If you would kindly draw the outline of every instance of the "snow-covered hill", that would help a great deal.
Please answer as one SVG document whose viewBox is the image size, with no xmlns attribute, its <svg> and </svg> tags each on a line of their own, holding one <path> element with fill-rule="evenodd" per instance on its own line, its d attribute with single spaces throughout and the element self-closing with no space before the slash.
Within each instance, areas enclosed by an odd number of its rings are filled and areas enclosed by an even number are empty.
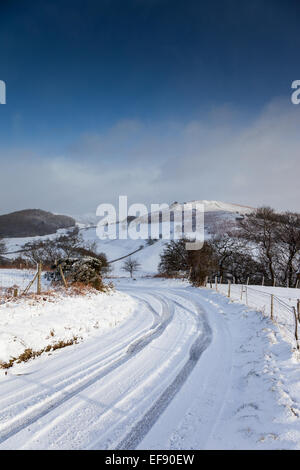
<svg viewBox="0 0 300 470">
<path fill-rule="evenodd" d="M 206 214 L 209 213 L 223 213 L 235 215 L 242 215 L 253 212 L 255 209 L 249 206 L 244 206 L 236 204 L 225 203 L 220 201 L 195 200 L 182 203 L 175 202 L 170 205 L 169 209 L 164 209 L 160 211 L 162 214 L 164 216 L 174 210 L 178 211 L 182 211 L 187 209 L 188 205 L 193 204 L 194 206 L 198 205 L 202 205 Z M 158 221 L 159 212 L 151 212 L 151 219 L 152 223 Z M 148 216 L 138 217 L 135 221 L 137 223 L 144 223 L 148 221 Z"/>
<path fill-rule="evenodd" d="M 117 259 L 127 255 L 137 250 L 142 246 L 143 248 L 132 256 L 142 265 L 138 275 L 150 275 L 156 273 L 163 249 L 168 240 L 159 239 L 154 244 L 149 245 L 146 240 L 140 239 L 135 240 L 129 239 L 125 240 L 115 239 L 100 240 L 97 235 L 96 229 L 95 218 L 90 220 L 88 216 L 86 217 L 82 216 L 78 222 L 80 232 L 85 240 L 89 242 L 96 242 L 97 250 L 106 254 L 109 261 Z M 205 232 L 208 236 L 215 231 L 216 227 L 226 222 L 235 223 L 237 219 L 254 210 L 252 207 L 218 201 L 199 200 L 197 201 L 190 201 L 194 204 L 203 204 L 204 210 L 204 220 Z M 48 236 L 39 237 L 17 238 L 10 238 L 5 240 L 11 258 L 19 255 L 19 253 L 12 253 L 19 250 L 29 241 L 40 239 L 52 238 L 66 231 L 60 229 L 56 234 Z M 146 225 L 151 236 L 151 228 L 157 227 L 160 234 L 163 226 L 160 222 L 159 212 L 152 212 L 145 216 L 138 217 L 131 223 L 137 226 Z M 167 209 L 161 211 L 161 219 L 169 221 L 171 211 L 177 210 L 182 211 L 187 207 L 188 202 L 180 203 L 175 202 Z M 123 276 L 128 275 L 122 271 L 123 259 L 111 264 L 112 269 L 111 274 L 116 276 L 121 275 Z M 170 222 L 163 222 L 167 224 Z"/>
<path fill-rule="evenodd" d="M 146 241 L 141 239 L 135 240 L 127 239 L 129 240 L 99 240 L 96 233 L 96 227 L 86 227 L 81 230 L 84 239 L 88 241 L 96 241 L 98 249 L 106 254 L 109 260 L 113 260 L 123 256 L 136 250 L 142 245 L 143 249 L 132 256 L 141 264 L 140 274 L 144 275 L 156 273 L 163 249 L 168 240 L 159 239 L 152 245 L 148 245 Z M 198 200 L 200 201 L 190 201 L 194 204 L 203 204 L 204 208 L 204 222 L 205 232 L 208 236 L 219 226 L 226 221 L 235 224 L 238 218 L 254 211 L 252 207 L 226 203 L 217 201 Z M 170 212 L 176 210 L 183 211 L 188 203 L 174 203 L 167 209 L 162 209 L 160 217 L 158 212 L 152 212 L 145 216 L 138 217 L 130 223 L 137 226 L 147 225 L 149 234 L 151 237 L 151 227 L 159 225 L 158 232 L 161 233 L 163 224 L 168 224 L 169 222 L 160 223 L 160 219 L 168 221 L 171 219 Z M 112 273 L 115 275 L 125 274 L 122 270 L 123 260 L 112 264 Z"/>
</svg>

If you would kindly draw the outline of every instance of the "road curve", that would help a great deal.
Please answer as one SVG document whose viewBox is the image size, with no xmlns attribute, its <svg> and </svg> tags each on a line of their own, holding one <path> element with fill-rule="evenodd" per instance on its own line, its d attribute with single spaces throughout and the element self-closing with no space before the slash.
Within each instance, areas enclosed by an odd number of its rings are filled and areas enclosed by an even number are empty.
<svg viewBox="0 0 300 470">
<path fill-rule="evenodd" d="M 52 358 L 41 358 L 33 361 L 28 374 L 17 376 L 11 375 L 1 382 L 0 401 L 0 449 L 135 449 L 181 389 L 186 380 L 212 339 L 212 332 L 203 309 L 195 296 L 191 298 L 185 290 L 143 286 L 125 287 L 124 290 L 138 300 L 138 307 L 135 313 L 128 321 L 99 337 L 61 351 Z"/>
</svg>

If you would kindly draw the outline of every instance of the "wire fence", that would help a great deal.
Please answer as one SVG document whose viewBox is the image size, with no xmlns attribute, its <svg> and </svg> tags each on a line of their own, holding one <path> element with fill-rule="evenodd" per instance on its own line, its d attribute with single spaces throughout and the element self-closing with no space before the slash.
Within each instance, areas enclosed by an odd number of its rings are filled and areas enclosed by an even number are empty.
<svg viewBox="0 0 300 470">
<path fill-rule="evenodd" d="M 254 309 L 263 313 L 263 315 L 271 319 L 277 326 L 285 340 L 289 342 L 293 349 L 300 349 L 298 334 L 300 326 L 300 289 L 293 289 L 296 293 L 292 296 L 292 289 L 276 288 L 269 287 L 262 289 L 258 286 L 253 286 L 234 284 L 219 284 L 215 282 L 207 285 L 231 299 L 242 303 Z M 280 294 L 280 289 L 282 290 Z"/>
<path fill-rule="evenodd" d="M 300 345 L 298 339 L 298 328 L 300 332 L 300 289 L 292 289 L 254 286 L 235 284 L 219 284 L 215 281 L 206 285 L 225 295 L 235 301 L 239 301 L 256 310 L 261 312 L 272 320 L 278 327 L 284 338 L 295 348 L 300 349 Z M 37 265 L 36 269 L 0 269 L 0 303 L 2 304 L 25 293 L 40 293 L 44 290 L 48 290 L 49 283 L 42 274 L 41 269 L 41 265 Z M 61 278 L 64 280 L 63 273 Z"/>
<path fill-rule="evenodd" d="M 4 269 L 0 269 L 0 303 L 4 303 L 7 301 L 11 300 L 12 297 L 17 297 L 25 293 L 40 293 L 44 290 L 47 290 L 48 283 L 42 274 L 41 269 L 41 265 L 37 265 L 37 268 L 11 269 L 10 268 Z"/>
</svg>

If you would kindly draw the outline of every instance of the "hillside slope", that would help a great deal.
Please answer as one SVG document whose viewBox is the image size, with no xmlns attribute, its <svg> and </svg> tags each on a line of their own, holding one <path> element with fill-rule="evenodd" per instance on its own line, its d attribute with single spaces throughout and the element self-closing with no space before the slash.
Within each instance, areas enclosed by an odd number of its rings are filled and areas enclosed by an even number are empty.
<svg viewBox="0 0 300 470">
<path fill-rule="evenodd" d="M 75 226 L 75 221 L 72 217 L 61 215 L 57 215 L 38 209 L 27 209 L 3 215 L 0 216 L 0 237 L 4 237 L 8 238 L 13 237 L 27 237 L 47 235 L 54 233 L 59 229 Z"/>
<path fill-rule="evenodd" d="M 88 218 L 84 223 L 79 223 L 80 232 L 84 240 L 89 243 L 96 241 L 97 251 L 105 253 L 109 261 L 122 257 L 129 254 L 143 246 L 145 248 L 131 256 L 142 265 L 137 275 L 151 275 L 157 272 L 160 256 L 168 240 L 160 239 L 150 246 L 146 240 L 138 239 L 112 239 L 99 240 L 96 230 L 96 225 L 98 218 L 92 220 Z M 196 201 L 203 204 L 205 212 L 204 219 L 205 232 L 208 237 L 225 224 L 228 223 L 235 224 L 240 217 L 255 210 L 254 208 L 235 204 L 229 204 L 217 201 L 208 201 Z M 151 222 L 149 222 L 149 215 L 137 218 L 131 223 L 137 225 L 147 224 L 150 237 L 152 229 L 158 228 L 160 234 L 162 229 L 162 224 L 157 213 L 151 213 Z M 25 243 L 33 239 L 20 236 L 17 238 L 10 238 L 5 240 L 9 252 L 20 250 Z M 124 260 L 120 260 L 111 265 L 112 270 L 111 274 L 115 276 L 128 276 L 122 269 Z M 174 203 L 169 210 L 163 211 L 164 220 L 170 220 L 170 213 L 175 205 Z M 177 207 L 181 209 L 185 203 L 181 204 L 176 203 Z M 13 257 L 18 254 L 12 254 L 8 256 Z M 50 237 L 51 238 L 55 237 L 56 233 Z"/>
<path fill-rule="evenodd" d="M 157 272 L 160 256 L 168 240 L 164 239 L 160 239 L 152 245 L 148 245 L 144 240 L 140 239 L 134 240 L 130 239 L 124 240 L 117 239 L 113 240 L 108 239 L 104 240 L 100 240 L 97 236 L 95 227 L 82 227 L 81 233 L 86 241 L 90 242 L 95 241 L 97 245 L 97 249 L 105 253 L 110 261 L 125 255 L 137 249 L 143 244 L 144 248 L 132 257 L 139 262 L 141 266 L 138 275 L 149 275 Z M 215 201 L 200 200 L 191 202 L 203 204 L 204 212 L 204 230 L 207 237 L 219 230 L 228 223 L 232 224 L 236 224 L 238 220 L 246 214 L 253 212 L 256 208 L 235 204 L 231 204 Z M 141 226 L 146 225 L 149 236 L 151 237 L 152 229 L 155 234 L 155 227 L 161 235 L 163 225 L 169 225 L 169 221 L 173 219 L 171 213 L 174 209 L 182 211 L 187 203 L 174 203 L 167 209 L 161 211 L 161 215 L 157 212 L 152 212 L 146 215 L 135 218 L 130 224 L 137 225 L 137 232 Z M 113 275 L 126 275 L 122 269 L 123 259 L 111 265 Z M 171 222 L 170 227 L 172 233 L 173 229 L 173 225 Z"/>
</svg>

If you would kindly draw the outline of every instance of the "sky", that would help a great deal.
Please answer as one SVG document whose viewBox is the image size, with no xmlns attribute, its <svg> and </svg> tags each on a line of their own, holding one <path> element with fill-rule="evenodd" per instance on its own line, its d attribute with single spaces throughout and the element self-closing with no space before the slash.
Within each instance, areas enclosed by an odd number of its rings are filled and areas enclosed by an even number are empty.
<svg viewBox="0 0 300 470">
<path fill-rule="evenodd" d="M 300 34 L 299 30 L 300 2 L 291 0 L 217 0 L 213 2 L 194 0 L 67 0 L 39 1 L 3 0 L 0 5 L 0 79 L 6 83 L 6 104 L 0 104 L 0 165 L 1 171 L 0 198 L 0 213 L 29 208 L 37 208 L 74 215 L 93 214 L 100 203 L 116 203 L 119 195 L 127 195 L 130 203 L 159 203 L 205 199 L 257 206 L 270 205 L 279 210 L 299 210 L 300 132 L 300 106 L 291 103 L 291 82 L 300 79 Z"/>
</svg>

